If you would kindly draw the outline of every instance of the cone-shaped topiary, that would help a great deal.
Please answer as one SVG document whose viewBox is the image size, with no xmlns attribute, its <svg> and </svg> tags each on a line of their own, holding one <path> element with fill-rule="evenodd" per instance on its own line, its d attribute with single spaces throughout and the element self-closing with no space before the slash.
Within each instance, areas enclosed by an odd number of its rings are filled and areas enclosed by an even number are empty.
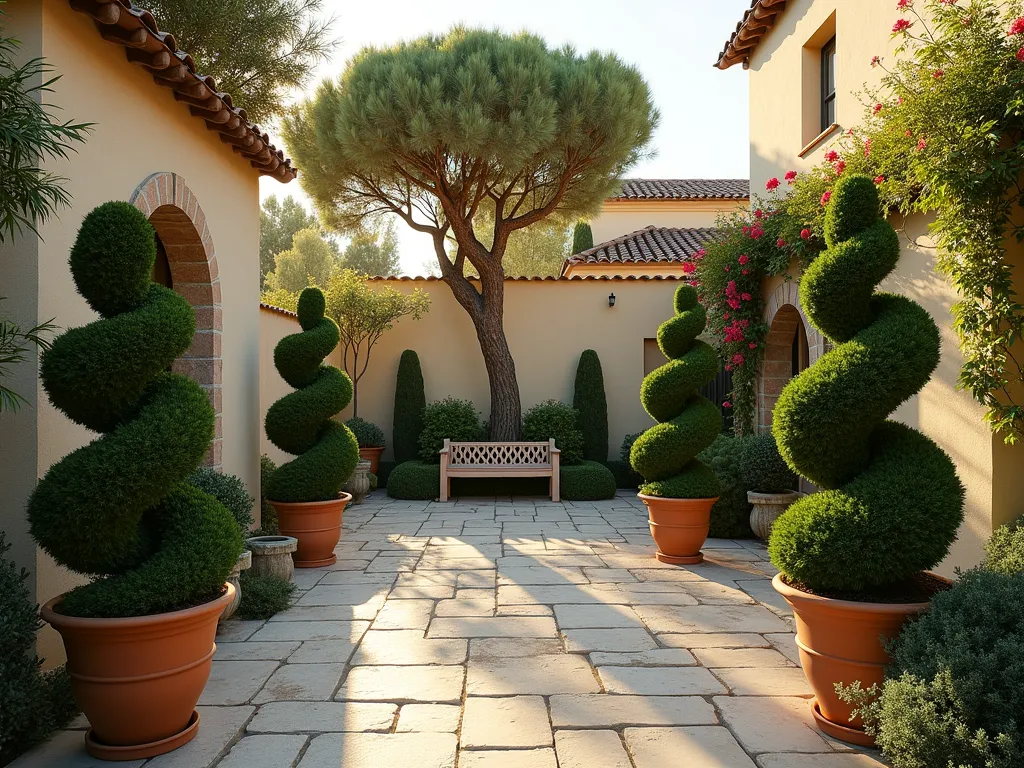
<svg viewBox="0 0 1024 768">
<path fill-rule="evenodd" d="M 419 438 L 423 428 L 423 413 L 426 406 L 424 383 L 418 354 L 412 350 L 404 350 L 400 359 L 396 381 L 395 399 L 393 413 L 393 430 L 392 439 L 394 454 L 394 461 L 398 464 L 419 458 Z"/>
<path fill-rule="evenodd" d="M 601 363 L 596 351 L 587 349 L 583 352 L 579 361 L 575 380 L 573 406 L 578 412 L 578 423 L 584 439 L 583 452 L 584 459 L 605 463 L 608 459 L 608 411 Z"/>
<path fill-rule="evenodd" d="M 577 254 L 594 247 L 592 230 L 590 224 L 585 221 L 578 221 L 574 226 L 573 233 L 572 250 L 572 254 Z"/>
<path fill-rule="evenodd" d="M 924 309 L 906 297 L 874 292 L 875 286 L 896 266 L 900 251 L 897 234 L 880 215 L 877 189 L 870 178 L 852 175 L 839 178 L 826 211 L 825 236 L 828 247 L 805 272 L 800 285 L 800 300 L 811 322 L 834 343 L 834 348 L 785 386 L 773 413 L 773 430 L 781 455 L 792 468 L 824 490 L 797 501 L 775 522 L 769 544 L 771 559 L 789 581 L 816 590 L 858 590 L 892 584 L 935 565 L 945 556 L 963 517 L 964 492 L 950 458 L 924 434 L 885 417 L 924 386 L 939 362 L 939 330 Z"/>
<path fill-rule="evenodd" d="M 720 410 L 711 401 L 699 394 L 699 388 L 717 376 L 719 361 L 714 349 L 696 338 L 705 328 L 707 318 L 705 309 L 698 303 L 695 288 L 682 284 L 675 292 L 675 315 L 658 328 L 658 345 L 669 362 L 648 374 L 642 382 L 641 401 L 647 412 L 660 423 L 646 431 L 635 441 L 630 452 L 631 465 L 647 480 L 641 487 L 642 494 L 672 498 L 713 498 L 719 495 L 720 485 L 713 471 L 694 457 L 713 442 L 721 431 L 722 424 Z"/>
<path fill-rule="evenodd" d="M 301 503 L 335 499 L 354 470 L 359 459 L 357 441 L 350 429 L 330 418 L 346 407 L 352 398 L 352 381 L 346 373 L 321 361 L 338 345 L 339 329 L 332 319 L 325 317 L 325 296 L 319 288 L 311 287 L 303 290 L 299 299 L 297 312 L 302 331 L 282 338 L 274 349 L 275 366 L 284 380 L 297 391 L 286 395 L 269 407 L 265 421 L 266 434 L 274 445 L 297 458 L 279 467 L 268 480 L 268 498 L 275 502 Z"/>
<path fill-rule="evenodd" d="M 98 439 L 66 456 L 46 472 L 29 501 L 28 512 L 32 535 L 56 561 L 74 571 L 104 577 L 68 592 L 57 611 L 69 616 L 109 618 L 154 614 L 179 609 L 216 597 L 242 550 L 242 539 L 231 513 L 215 499 L 183 481 L 198 467 L 214 436 L 214 412 L 206 393 L 196 382 L 166 370 L 192 343 L 195 327 L 194 312 L 183 297 L 149 280 L 156 255 L 155 233 L 144 215 L 128 203 L 110 202 L 86 215 L 71 253 L 70 266 L 78 290 L 102 319 L 62 334 L 42 357 L 41 378 L 52 403 L 76 423 L 102 434 Z"/>
</svg>

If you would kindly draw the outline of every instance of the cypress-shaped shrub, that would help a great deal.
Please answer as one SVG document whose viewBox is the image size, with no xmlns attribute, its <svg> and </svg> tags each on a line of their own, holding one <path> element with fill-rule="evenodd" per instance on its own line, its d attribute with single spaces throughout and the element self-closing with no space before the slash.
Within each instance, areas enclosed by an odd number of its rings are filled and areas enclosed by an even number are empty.
<svg viewBox="0 0 1024 768">
<path fill-rule="evenodd" d="M 260 494 L 261 516 L 259 529 L 252 532 L 252 536 L 267 535 L 279 535 L 279 528 L 276 510 L 270 502 L 267 496 L 267 489 L 270 478 L 277 468 L 276 463 L 264 454 L 260 461 Z"/>
<path fill-rule="evenodd" d="M 585 221 L 577 221 L 573 230 L 572 254 L 577 254 L 594 247 L 592 230 L 590 224 Z"/>
<path fill-rule="evenodd" d="M 775 522 L 769 542 L 770 558 L 790 583 L 819 591 L 857 591 L 896 583 L 937 564 L 946 554 L 963 516 L 964 491 L 951 460 L 935 443 L 916 430 L 885 418 L 926 384 L 939 361 L 939 331 L 924 308 L 900 295 L 875 293 L 875 286 L 896 267 L 900 252 L 897 234 L 880 215 L 877 188 L 867 176 L 844 175 L 837 180 L 828 205 L 824 227 L 827 249 L 806 269 L 800 284 L 800 300 L 812 324 L 833 342 L 833 348 L 785 386 L 773 413 L 773 431 L 781 454 L 789 466 L 823 490 L 797 501 Z"/>
<path fill-rule="evenodd" d="M 392 439 L 394 454 L 394 461 L 398 464 L 418 458 L 420 450 L 419 441 L 423 426 L 423 414 L 426 404 L 423 378 L 418 354 L 412 350 L 404 350 L 401 356 L 397 373 L 393 417 L 393 430 Z"/>
<path fill-rule="evenodd" d="M 274 362 L 283 379 L 297 390 L 282 397 L 269 408 L 265 420 L 265 432 L 273 445 L 297 458 L 278 467 L 268 482 L 268 499 L 278 502 L 309 502 L 335 499 L 359 461 L 357 440 L 348 427 L 330 419 L 348 405 L 352 396 L 352 382 L 348 375 L 336 367 L 322 363 L 323 359 L 338 345 L 339 331 L 334 321 L 324 315 L 326 298 L 319 288 L 311 287 L 303 290 L 298 301 L 298 316 L 302 331 L 282 338 L 275 347 Z"/>
<path fill-rule="evenodd" d="M 578 464 L 584 457 L 584 438 L 579 426 L 579 414 L 574 408 L 555 400 L 549 400 L 532 407 L 524 414 L 522 436 L 525 441 L 546 441 L 554 438 L 556 447 L 560 452 L 560 463 L 564 465 Z"/>
<path fill-rule="evenodd" d="M 608 461 L 608 410 L 601 363 L 596 351 L 588 349 L 583 352 L 578 363 L 574 386 L 573 408 L 578 412 L 578 423 L 583 436 L 583 459 L 602 462 Z"/>
<path fill-rule="evenodd" d="M 698 303 L 696 289 L 686 284 L 677 287 L 674 301 L 675 315 L 658 328 L 658 345 L 669 362 L 648 374 L 642 382 L 641 401 L 648 414 L 660 423 L 644 432 L 633 444 L 630 453 L 630 464 L 646 479 L 640 493 L 671 498 L 713 498 L 720 494 L 720 485 L 713 471 L 695 457 L 712 443 L 721 431 L 722 421 L 718 407 L 699 393 L 699 389 L 718 375 L 719 361 L 714 349 L 696 337 L 704 330 L 707 321 L 706 310 Z"/>
<path fill-rule="evenodd" d="M 41 379 L 52 403 L 73 421 L 100 434 L 93 442 L 67 455 L 47 471 L 29 500 L 28 513 L 33 538 L 60 564 L 78 573 L 103 577 L 68 592 L 56 610 L 68 616 L 109 618 L 145 615 L 176 610 L 217 596 L 242 549 L 242 538 L 231 513 L 214 498 L 183 481 L 198 467 L 214 437 L 214 412 L 206 392 L 195 381 L 168 371 L 173 361 L 191 345 L 195 329 L 194 311 L 182 296 L 149 280 L 156 256 L 155 232 L 144 215 L 128 203 L 111 201 L 86 215 L 71 253 L 70 266 L 77 289 L 101 319 L 63 333 L 42 356 Z"/>
</svg>

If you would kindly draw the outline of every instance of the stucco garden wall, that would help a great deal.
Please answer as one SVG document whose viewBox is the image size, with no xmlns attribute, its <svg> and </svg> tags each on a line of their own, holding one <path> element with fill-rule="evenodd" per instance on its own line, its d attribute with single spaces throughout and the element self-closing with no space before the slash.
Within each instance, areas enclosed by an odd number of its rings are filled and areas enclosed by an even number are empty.
<svg viewBox="0 0 1024 768">
<path fill-rule="evenodd" d="M 220 464 L 226 472 L 239 475 L 254 493 L 258 488 L 259 403 L 258 216 L 258 175 L 168 91 L 155 85 L 149 71 L 126 61 L 124 48 L 102 40 L 89 17 L 73 11 L 65 0 L 22 0 L 5 6 L 7 29 L 24 43 L 21 56 L 43 56 L 61 77 L 48 99 L 62 107 L 61 116 L 97 124 L 84 145 L 67 161 L 53 166 L 53 171 L 69 178 L 66 187 L 75 202 L 40 229 L 40 238 L 26 238 L 0 247 L 0 295 L 11 297 L 3 308 L 27 325 L 54 317 L 59 327 L 76 327 L 97 318 L 75 290 L 66 262 L 81 220 L 93 207 L 112 199 L 127 200 L 152 173 L 174 172 L 202 207 L 208 232 L 207 244 L 216 252 L 221 310 L 210 326 L 220 325 L 219 339 L 205 339 L 211 353 L 203 365 L 212 382 L 214 344 L 222 350 L 219 396 L 222 415 Z M 0 488 L 0 523 L 13 541 L 16 561 L 34 572 L 33 590 L 40 603 L 78 582 L 31 544 L 24 516 L 25 502 L 38 477 L 64 455 L 91 440 L 95 435 L 73 424 L 49 404 L 34 374 L 34 361 L 20 367 L 14 384 L 32 401 L 16 415 L 4 414 L 0 435 Z M 56 635 L 47 628 L 40 635 L 39 654 L 59 661 L 62 649 Z M 188 296 L 195 305 L 215 296 L 206 290 L 204 300 Z M 199 207 L 179 199 L 193 216 Z"/>
<path fill-rule="evenodd" d="M 617 201 L 606 201 L 603 205 L 601 211 L 590 223 L 595 245 L 611 240 L 652 225 L 659 227 L 692 228 L 713 227 L 720 212 L 746 207 L 745 201 L 720 200 L 667 200 L 661 201 L 644 200 L 631 202 Z"/>
</svg>

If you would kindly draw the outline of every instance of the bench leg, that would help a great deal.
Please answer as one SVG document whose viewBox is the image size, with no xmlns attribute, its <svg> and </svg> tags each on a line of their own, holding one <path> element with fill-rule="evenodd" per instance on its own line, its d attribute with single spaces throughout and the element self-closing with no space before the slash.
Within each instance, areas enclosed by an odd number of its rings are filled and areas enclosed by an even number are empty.
<svg viewBox="0 0 1024 768">
<path fill-rule="evenodd" d="M 553 502 L 560 502 L 560 475 L 556 472 L 552 474 L 550 486 L 551 498 Z"/>
<path fill-rule="evenodd" d="M 447 502 L 450 491 L 450 479 L 446 476 L 442 476 L 441 481 L 440 495 L 439 502 Z"/>
</svg>

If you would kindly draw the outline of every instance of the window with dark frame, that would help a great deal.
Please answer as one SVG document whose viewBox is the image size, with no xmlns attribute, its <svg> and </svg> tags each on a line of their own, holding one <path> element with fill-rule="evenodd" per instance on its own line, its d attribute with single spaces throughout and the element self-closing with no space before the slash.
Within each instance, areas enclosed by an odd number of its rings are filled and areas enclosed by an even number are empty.
<svg viewBox="0 0 1024 768">
<path fill-rule="evenodd" d="M 821 49 L 821 131 L 825 131 L 836 122 L 836 110 L 835 105 L 836 93 L 835 76 L 836 54 L 836 38 L 832 37 Z"/>
</svg>

